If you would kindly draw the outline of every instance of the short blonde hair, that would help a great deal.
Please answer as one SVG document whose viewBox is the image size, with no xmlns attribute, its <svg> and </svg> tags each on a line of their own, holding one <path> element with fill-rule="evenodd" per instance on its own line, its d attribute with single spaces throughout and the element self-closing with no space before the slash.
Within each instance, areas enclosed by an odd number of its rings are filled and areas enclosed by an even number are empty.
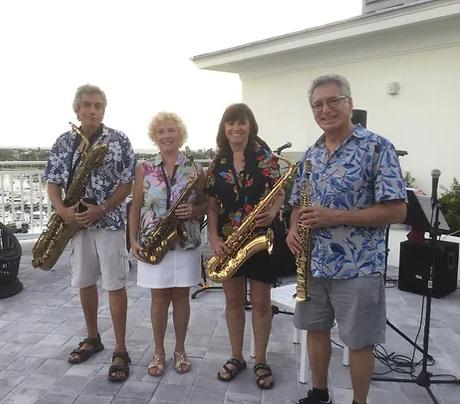
<svg viewBox="0 0 460 404">
<path fill-rule="evenodd" d="M 170 120 L 174 122 L 178 129 L 181 137 L 181 146 L 186 142 L 187 138 L 187 130 L 186 126 L 181 118 L 176 113 L 163 111 L 158 113 L 154 116 L 150 122 L 148 130 L 148 134 L 151 140 L 156 144 L 156 131 L 160 123 Z"/>
</svg>

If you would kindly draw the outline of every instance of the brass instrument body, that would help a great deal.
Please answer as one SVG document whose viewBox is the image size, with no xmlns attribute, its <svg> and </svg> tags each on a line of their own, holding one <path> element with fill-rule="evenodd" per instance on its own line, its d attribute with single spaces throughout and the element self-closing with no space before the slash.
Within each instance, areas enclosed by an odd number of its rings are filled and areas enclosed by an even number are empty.
<svg viewBox="0 0 460 404">
<path fill-rule="evenodd" d="M 33 267 L 48 270 L 52 268 L 55 264 L 70 240 L 73 236 L 82 226 L 76 222 L 70 223 L 65 223 L 63 219 L 55 212 L 51 216 L 45 228 L 40 235 L 35 244 L 32 250 L 33 257 L 32 262 Z M 64 206 L 69 207 L 75 205 L 84 196 L 86 187 L 90 178 L 91 171 L 103 163 L 108 148 L 108 144 L 99 144 L 88 150 L 89 143 L 82 133 L 74 124 L 70 123 L 74 132 L 81 136 L 85 144 L 83 149 L 81 163 L 77 169 L 74 178 L 67 191 L 63 202 Z"/>
<path fill-rule="evenodd" d="M 274 154 L 279 160 L 284 161 L 288 166 L 286 173 L 279 179 L 271 191 L 257 204 L 253 210 L 243 221 L 236 231 L 231 234 L 225 241 L 226 247 L 231 251 L 225 258 L 214 255 L 205 263 L 209 278 L 216 282 L 223 282 L 231 278 L 243 264 L 252 256 L 258 252 L 264 250 L 271 254 L 273 249 L 273 233 L 272 229 L 268 229 L 266 233 L 261 235 L 256 235 L 256 219 L 257 215 L 265 210 L 271 204 L 278 193 L 283 187 L 287 181 L 292 179 L 295 169 L 295 163 L 287 158 Z"/>
<path fill-rule="evenodd" d="M 199 178 L 198 169 L 191 156 L 188 157 L 196 173 L 193 179 L 188 182 L 175 202 L 153 230 L 147 234 L 144 240 L 141 244 L 142 249 L 139 254 L 144 261 L 151 264 L 156 264 L 160 263 L 168 251 L 173 249 L 178 240 L 185 241 L 187 236 L 182 220 L 176 218 L 175 211 L 180 204 L 186 203 L 188 199 L 198 182 Z"/>
<path fill-rule="evenodd" d="M 311 229 L 301 224 L 300 217 L 297 223 L 297 229 L 299 237 L 301 241 L 301 248 L 300 253 L 296 255 L 295 259 L 296 267 L 296 278 L 297 282 L 296 289 L 296 302 L 305 302 L 310 300 L 309 291 L 309 277 L 311 265 L 311 250 L 312 246 Z M 305 160 L 305 177 L 302 184 L 300 196 L 300 203 L 299 208 L 307 207 L 311 206 L 311 177 L 312 165 L 311 160 Z"/>
</svg>

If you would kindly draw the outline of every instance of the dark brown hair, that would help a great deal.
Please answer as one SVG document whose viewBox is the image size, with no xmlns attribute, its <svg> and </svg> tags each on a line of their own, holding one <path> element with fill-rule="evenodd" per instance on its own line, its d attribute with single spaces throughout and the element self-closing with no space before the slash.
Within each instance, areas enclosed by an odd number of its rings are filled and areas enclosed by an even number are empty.
<svg viewBox="0 0 460 404">
<path fill-rule="evenodd" d="M 220 122 L 216 139 L 217 149 L 217 156 L 222 157 L 227 156 L 231 156 L 232 152 L 227 138 L 225 134 L 225 123 L 242 120 L 248 120 L 250 131 L 248 139 L 248 143 L 246 147 L 246 151 L 253 150 L 255 141 L 256 141 L 258 132 L 258 125 L 251 109 L 245 103 L 236 103 L 228 106 L 224 112 Z"/>
</svg>

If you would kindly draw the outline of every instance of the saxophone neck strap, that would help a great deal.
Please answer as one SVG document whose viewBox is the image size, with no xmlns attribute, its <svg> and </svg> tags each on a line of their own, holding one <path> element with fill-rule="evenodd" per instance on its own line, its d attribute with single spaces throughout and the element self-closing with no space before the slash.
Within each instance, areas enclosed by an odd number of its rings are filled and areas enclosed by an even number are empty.
<svg viewBox="0 0 460 404">
<path fill-rule="evenodd" d="M 160 165 L 164 181 L 166 185 L 167 194 L 166 209 L 169 210 L 171 205 L 171 187 L 174 185 L 175 181 L 175 176 L 177 171 L 178 165 L 175 165 L 173 171 L 171 178 L 170 180 L 168 177 L 164 166 L 164 162 L 161 162 Z"/>
</svg>

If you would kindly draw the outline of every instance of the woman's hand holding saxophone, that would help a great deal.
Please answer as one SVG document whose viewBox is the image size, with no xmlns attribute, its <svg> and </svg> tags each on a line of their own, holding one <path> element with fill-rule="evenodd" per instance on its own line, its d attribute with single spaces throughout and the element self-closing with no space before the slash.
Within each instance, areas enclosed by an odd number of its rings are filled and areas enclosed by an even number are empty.
<svg viewBox="0 0 460 404">
<path fill-rule="evenodd" d="M 223 257 L 230 252 L 229 248 L 226 245 L 224 241 L 220 236 L 216 235 L 210 235 L 209 238 L 209 242 L 213 251 L 214 255 L 216 255 L 220 257 Z"/>
</svg>

